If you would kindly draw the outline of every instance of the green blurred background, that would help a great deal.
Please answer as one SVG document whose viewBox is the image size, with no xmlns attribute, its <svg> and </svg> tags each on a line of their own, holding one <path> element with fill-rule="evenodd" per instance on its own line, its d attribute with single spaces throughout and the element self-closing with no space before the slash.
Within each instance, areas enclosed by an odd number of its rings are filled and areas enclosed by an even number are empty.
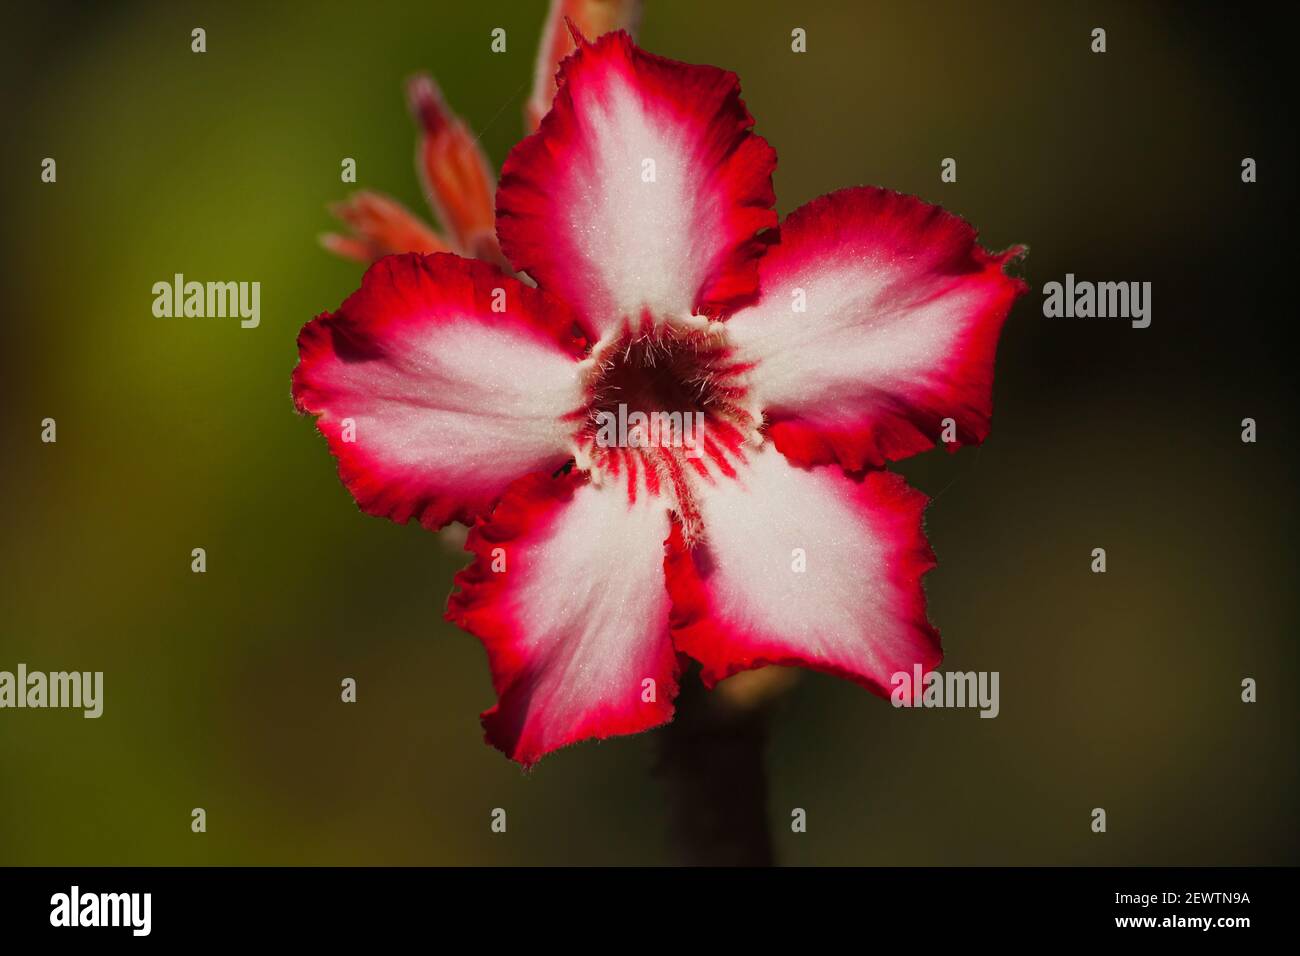
<svg viewBox="0 0 1300 956">
<path fill-rule="evenodd" d="M 299 326 L 352 291 L 362 271 L 319 250 L 314 237 L 332 226 L 324 206 L 355 188 L 338 181 L 342 157 L 358 160 L 358 186 L 382 189 L 423 212 L 401 82 L 428 67 L 499 166 L 519 134 L 544 3 L 57 3 L 12 10 L 0 45 L 4 117 L 3 497 L 8 513 L 0 557 L 0 668 L 104 670 L 105 714 L 96 722 L 69 711 L 0 711 L 0 864 L 664 863 L 670 860 L 653 733 L 564 750 L 527 775 L 482 743 L 477 714 L 494 700 L 480 645 L 439 617 L 460 557 L 432 534 L 361 515 L 337 479 L 323 440 L 292 408 L 288 390 Z M 982 448 L 912 459 L 899 469 L 935 499 L 927 523 L 940 566 L 927 577 L 931 616 L 944 635 L 947 668 L 1001 671 L 1001 716 L 983 721 L 972 711 L 904 711 L 835 678 L 806 675 L 775 709 L 769 752 L 771 814 L 781 861 L 796 864 L 1241 864 L 1297 862 L 1296 462 L 1291 361 L 1295 141 L 1282 32 L 1209 7 L 1121 4 L 814 4 L 649 0 L 639 38 L 654 53 L 737 70 L 760 133 L 777 147 L 780 213 L 837 187 L 871 182 L 918 194 L 970 218 L 992 249 L 1026 241 L 1031 292 L 1015 309 L 1001 343 L 993 434 Z M 1069 271 L 1085 279 L 1153 281 L 1153 326 L 1041 317 L 1041 285 Z M 154 319 L 151 286 L 178 271 L 191 278 L 262 282 L 262 327 L 243 331 L 235 320 Z M 342 677 L 358 679 L 359 703 L 338 702 Z M 1258 159 L 1259 183 L 1240 183 L 1241 157 Z M 1109 573 L 1089 573 L 1091 548 L 1107 548 Z M 957 158 L 959 183 L 940 184 L 939 161 Z M 491 808 L 508 809 L 509 833 L 489 832 Z M 1240 442 L 1242 417 L 1259 419 L 1259 443 Z M 1108 29 L 1108 53 L 1089 53 L 1092 27 Z M 808 30 L 808 53 L 789 52 L 791 27 Z M 490 53 L 489 30 L 507 28 L 508 53 Z M 1090 810 L 1107 808 L 1109 833 L 1090 833 Z M 809 811 L 808 833 L 788 832 L 794 806 Z M 190 833 L 190 808 L 207 809 L 208 833 Z M 58 159 L 58 184 L 38 180 L 43 157 Z M 1244 676 L 1258 680 L 1259 703 L 1239 702 Z M 190 573 L 190 550 L 207 548 L 208 573 Z M 39 442 L 44 417 L 58 419 L 58 444 Z M 208 53 L 190 53 L 192 27 L 207 29 Z"/>
</svg>

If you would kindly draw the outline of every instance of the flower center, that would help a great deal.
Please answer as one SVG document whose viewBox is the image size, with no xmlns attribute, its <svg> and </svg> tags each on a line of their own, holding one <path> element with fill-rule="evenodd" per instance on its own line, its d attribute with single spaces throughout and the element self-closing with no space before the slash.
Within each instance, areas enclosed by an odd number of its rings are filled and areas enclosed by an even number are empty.
<svg viewBox="0 0 1300 956">
<path fill-rule="evenodd" d="M 665 490 L 676 498 L 675 506 L 685 521 L 692 510 L 688 485 L 689 476 L 733 475 L 742 444 L 753 437 L 758 424 L 746 406 L 745 367 L 735 361 L 721 323 L 687 327 L 665 322 L 648 332 L 626 329 L 622 335 L 597 345 L 589 359 L 587 407 L 576 438 L 578 467 L 590 470 L 595 481 L 624 477 L 632 501 L 641 489 L 655 496 Z"/>
</svg>

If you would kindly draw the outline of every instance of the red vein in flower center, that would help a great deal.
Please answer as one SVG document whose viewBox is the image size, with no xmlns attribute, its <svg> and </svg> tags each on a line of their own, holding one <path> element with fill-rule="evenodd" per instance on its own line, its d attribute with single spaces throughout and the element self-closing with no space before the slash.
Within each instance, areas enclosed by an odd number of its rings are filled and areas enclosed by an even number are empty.
<svg viewBox="0 0 1300 956">
<path fill-rule="evenodd" d="M 590 470 L 597 481 L 622 478 L 631 502 L 640 493 L 669 493 L 690 541 L 698 525 L 698 510 L 692 491 L 694 481 L 710 482 L 735 475 L 734 463 L 743 459 L 742 447 L 758 425 L 745 403 L 748 391 L 744 375 L 748 368 L 734 360 L 721 323 L 710 322 L 707 326 L 652 322 L 645 316 L 637 328 L 625 325 L 621 334 L 597 345 L 589 359 L 588 402 L 575 436 L 579 467 Z"/>
</svg>

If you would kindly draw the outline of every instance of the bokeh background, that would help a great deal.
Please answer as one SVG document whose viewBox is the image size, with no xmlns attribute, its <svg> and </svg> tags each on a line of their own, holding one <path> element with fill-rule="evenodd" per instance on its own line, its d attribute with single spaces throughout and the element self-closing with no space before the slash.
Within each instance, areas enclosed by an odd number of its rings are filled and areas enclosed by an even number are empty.
<svg viewBox="0 0 1300 956">
<path fill-rule="evenodd" d="M 324 442 L 288 397 L 298 327 L 356 287 L 361 269 L 320 251 L 314 237 L 332 226 L 324 206 L 357 188 L 339 183 L 340 159 L 357 158 L 359 186 L 380 189 L 423 211 L 401 83 L 428 67 L 499 165 L 520 134 L 544 2 L 64 3 L 14 5 L 0 46 L 4 113 L 0 490 L 6 513 L 0 557 L 0 668 L 104 670 L 106 710 L 97 722 L 70 711 L 0 711 L 0 864 L 605 864 L 670 862 L 654 733 L 564 750 L 527 775 L 482 743 L 477 714 L 494 700 L 479 643 L 440 620 L 459 557 L 432 534 L 361 515 L 337 479 Z M 1260 864 L 1297 862 L 1296 448 L 1293 405 L 1295 135 L 1288 100 L 1288 36 L 1258 17 L 1181 4 L 648 2 L 640 38 L 652 52 L 737 70 L 760 133 L 777 147 L 780 213 L 837 187 L 871 182 L 918 194 L 970 218 L 992 249 L 1025 241 L 1031 294 L 1017 304 L 1001 341 L 992 436 L 982 448 L 915 458 L 898 468 L 934 499 L 927 526 L 940 563 L 926 581 L 948 668 L 1001 671 L 1001 716 L 983 721 L 972 711 L 899 711 L 847 682 L 808 674 L 776 706 L 768 752 L 772 823 L 781 861 L 794 864 Z M 243 331 L 235 320 L 155 320 L 150 286 L 173 275 L 262 282 L 262 327 Z M 1064 277 L 1153 282 L 1153 324 L 1042 318 L 1042 284 Z M 338 702 L 342 677 L 358 679 L 359 703 Z M 491 808 L 508 809 L 509 833 L 489 833 Z M 808 833 L 789 833 L 790 808 L 808 809 Z M 1091 548 L 1107 548 L 1109 573 L 1089 573 Z M 959 183 L 940 183 L 940 159 L 957 158 Z M 489 30 L 507 28 L 508 53 L 490 53 Z M 1108 29 L 1108 53 L 1089 52 L 1092 27 Z M 808 30 L 808 53 L 790 53 L 791 27 Z M 207 809 L 208 833 L 190 833 L 190 808 Z M 57 185 L 38 180 L 43 157 L 58 159 Z M 1240 182 L 1243 156 L 1258 159 L 1259 183 Z M 1259 703 L 1240 703 L 1240 680 L 1258 680 Z M 1244 416 L 1259 420 L 1258 444 L 1240 442 Z M 58 444 L 39 442 L 44 417 L 58 419 Z M 207 548 L 207 574 L 190 573 L 190 550 Z M 192 27 L 207 29 L 208 53 L 190 53 Z M 1106 807 L 1109 832 L 1092 834 L 1089 812 Z"/>
</svg>

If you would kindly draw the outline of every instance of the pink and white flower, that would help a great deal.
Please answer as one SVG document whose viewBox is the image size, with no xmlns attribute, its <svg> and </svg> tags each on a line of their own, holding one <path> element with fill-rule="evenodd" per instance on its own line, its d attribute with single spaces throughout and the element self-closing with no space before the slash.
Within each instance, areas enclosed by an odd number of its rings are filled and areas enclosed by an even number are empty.
<svg viewBox="0 0 1300 956">
<path fill-rule="evenodd" d="M 484 642 L 498 701 L 482 716 L 488 741 L 525 766 L 574 741 L 642 731 L 670 720 L 683 662 L 695 659 L 708 686 L 739 671 L 771 664 L 796 665 L 843 676 L 887 697 L 892 673 L 939 664 L 939 636 L 927 619 L 921 577 L 935 563 L 920 526 L 926 498 L 880 465 L 938 444 L 944 419 L 953 419 L 958 444 L 978 442 L 988 434 L 994 354 L 1001 326 L 1024 284 L 1003 271 L 1018 249 L 990 255 L 965 221 L 917 199 L 869 186 L 829 194 L 792 213 L 778 230 L 771 179 L 776 153 L 753 129 L 735 74 L 646 54 L 622 31 L 586 42 L 560 66 L 552 109 L 506 160 L 496 196 L 496 237 L 506 260 L 536 288 L 483 262 L 443 253 L 380 258 L 337 312 L 322 314 L 303 329 L 292 389 L 298 409 L 316 416 L 348 488 L 366 512 L 435 529 L 455 520 L 473 525 L 467 545 L 475 561 L 457 577 L 447 616 Z M 698 447 L 610 445 L 597 439 L 599 414 L 621 404 L 641 413 L 704 414 Z"/>
</svg>

